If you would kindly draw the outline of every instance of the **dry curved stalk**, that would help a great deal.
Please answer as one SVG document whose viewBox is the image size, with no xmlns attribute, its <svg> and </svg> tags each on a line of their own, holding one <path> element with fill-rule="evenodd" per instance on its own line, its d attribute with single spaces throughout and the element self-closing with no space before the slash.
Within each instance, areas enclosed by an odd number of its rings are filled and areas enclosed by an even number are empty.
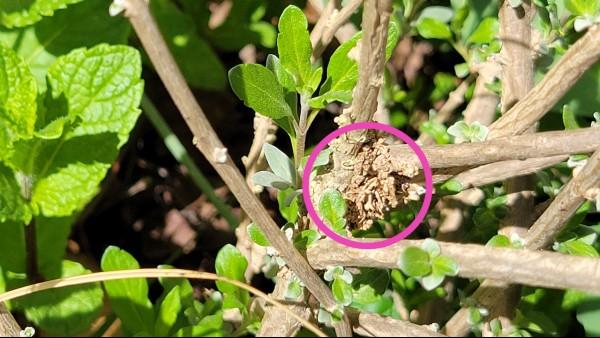
<svg viewBox="0 0 600 338">
<path fill-rule="evenodd" d="M 271 244 L 281 255 L 290 267 L 302 281 L 313 295 L 319 300 L 324 308 L 331 311 L 336 308 L 337 304 L 330 290 L 291 243 L 287 239 L 270 216 L 265 208 L 245 182 L 244 178 L 229 155 L 195 98 L 173 58 L 149 10 L 148 5 L 145 0 L 126 0 L 126 15 L 134 28 L 157 72 L 194 136 L 194 144 L 215 169 L 240 203 L 241 207 L 261 229 Z M 351 328 L 346 317 L 336 325 L 337 335 L 351 335 Z"/>
<path fill-rule="evenodd" d="M 41 291 L 70 286 L 115 280 L 134 278 L 183 278 L 208 280 L 225 282 L 245 290 L 251 293 L 292 316 L 301 323 L 308 329 L 320 337 L 328 337 L 318 327 L 288 310 L 286 306 L 275 300 L 270 298 L 267 294 L 251 286 L 239 281 L 219 276 L 211 273 L 180 269 L 136 269 L 94 273 L 57 279 L 34 284 L 6 292 L 0 295 L 0 304 L 7 301 Z"/>
<path fill-rule="evenodd" d="M 345 6 L 340 9 L 341 1 L 335 0 L 328 3 L 319 20 L 311 33 L 311 41 L 313 48 L 313 58 L 315 59 L 319 58 L 327 46 L 333 39 L 336 33 L 349 19 L 361 4 L 364 0 L 350 0 Z"/>
<path fill-rule="evenodd" d="M 498 281 L 522 284 L 541 287 L 563 289 L 572 288 L 600 295 L 600 260 L 595 258 L 572 256 L 553 252 L 491 247 L 475 244 L 462 244 L 438 241 L 442 255 L 452 258 L 459 266 L 458 275 L 465 278 L 487 278 Z M 421 245 L 423 240 L 404 240 L 391 246 L 376 250 L 365 250 L 350 248 L 328 239 L 324 239 L 315 243 L 308 248 L 307 257 L 311 265 L 316 269 L 324 269 L 333 266 L 365 267 L 387 269 L 397 268 L 397 260 L 401 252 L 408 247 Z"/>
<path fill-rule="evenodd" d="M 550 157 L 558 155 L 563 155 L 592 152 L 600 146 L 600 128 L 591 127 L 569 130 L 553 131 L 499 138 L 482 142 L 426 146 L 422 148 L 432 168 L 443 168 L 467 166 L 476 166 L 494 162 L 510 160 L 523 160 L 531 158 Z M 389 147 L 394 160 L 394 165 L 401 166 L 410 161 L 420 166 L 419 160 L 409 147 L 405 145 L 394 145 Z"/>
</svg>

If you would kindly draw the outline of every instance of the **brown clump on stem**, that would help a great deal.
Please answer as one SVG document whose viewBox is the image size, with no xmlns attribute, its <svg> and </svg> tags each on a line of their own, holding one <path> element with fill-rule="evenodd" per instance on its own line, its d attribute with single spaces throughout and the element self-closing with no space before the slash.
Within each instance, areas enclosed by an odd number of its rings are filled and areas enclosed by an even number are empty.
<svg viewBox="0 0 600 338">
<path fill-rule="evenodd" d="M 412 200 L 419 200 L 419 196 L 423 188 L 413 183 L 407 183 L 410 179 L 418 174 L 418 166 L 408 164 L 401 170 L 393 170 L 392 161 L 389 147 L 381 137 L 363 145 L 354 159 L 354 167 L 350 182 L 342 192 L 347 204 L 347 223 L 349 227 L 364 230 L 370 229 L 375 220 L 384 218 L 386 212 L 405 204 Z"/>
</svg>

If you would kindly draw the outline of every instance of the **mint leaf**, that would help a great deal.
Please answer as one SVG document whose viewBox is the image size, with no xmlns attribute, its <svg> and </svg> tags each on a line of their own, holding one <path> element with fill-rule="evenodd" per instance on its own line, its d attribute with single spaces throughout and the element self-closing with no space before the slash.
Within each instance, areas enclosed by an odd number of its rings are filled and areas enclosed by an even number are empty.
<svg viewBox="0 0 600 338">
<path fill-rule="evenodd" d="M 0 44 L 0 124 L 4 124 L 3 128 L 8 128 L 8 133 L 3 136 L 4 140 L 9 142 L 21 138 L 32 138 L 36 118 L 37 96 L 37 89 L 35 80 L 23 60 L 10 49 Z"/>
<path fill-rule="evenodd" d="M 24 226 L 22 222 L 10 221 L 0 221 L 0 232 L 3 236 L 0 236 L 0 266 L 3 271 L 0 271 L 0 280 L 3 272 L 25 273 L 26 257 L 24 231 Z"/>
<path fill-rule="evenodd" d="M 263 66 L 254 64 L 245 64 L 236 66 L 229 71 L 229 78 L 230 84 L 234 92 L 246 105 L 262 115 L 276 119 L 292 116 L 291 108 L 287 103 L 281 86 L 273 73 Z"/>
<path fill-rule="evenodd" d="M 398 260 L 397 265 L 401 269 L 403 273 L 410 277 L 418 277 L 428 275 L 431 271 L 431 267 L 429 254 L 425 251 L 417 247 L 408 247 L 403 251 Z"/>
<path fill-rule="evenodd" d="M 158 310 L 156 324 L 155 322 L 154 334 L 157 336 L 168 336 L 171 329 L 174 326 L 181 308 L 181 301 L 179 289 L 179 286 L 175 286 L 166 296 L 161 303 Z"/>
<path fill-rule="evenodd" d="M 146 280 L 142 278 L 130 278 L 121 280 L 107 281 L 103 283 L 111 304 L 112 309 L 122 322 L 123 326 L 129 331 L 135 333 L 139 333 L 144 332 L 148 333 L 153 332 L 154 326 L 154 315 L 151 302 L 148 298 L 148 284 Z M 110 271 L 139 269 L 140 267 L 135 258 L 125 251 L 115 246 L 109 246 L 105 251 L 102 257 L 101 262 L 102 271 Z"/>
<path fill-rule="evenodd" d="M 111 46 L 102 44 L 90 49 L 77 49 L 65 56 L 58 58 L 48 71 L 48 79 L 52 90 L 52 97 L 56 99 L 63 94 L 68 101 L 69 117 L 79 122 L 75 128 L 70 134 L 76 136 L 109 132 L 115 132 L 119 134 L 120 145 L 124 144 L 140 113 L 138 108 L 143 91 L 143 82 L 140 78 L 141 74 L 141 61 L 139 53 L 135 49 L 125 46 Z"/>
<path fill-rule="evenodd" d="M 21 27 L 33 24 L 42 19 L 43 16 L 49 16 L 53 15 L 54 11 L 64 8 L 68 5 L 82 1 L 83 0 L 42 0 L 14 1 L 10 0 L 0 2 L 0 23 L 9 28 L 16 27 Z"/>
<path fill-rule="evenodd" d="M 453 36 L 448 25 L 438 20 L 431 18 L 424 18 L 418 22 L 416 27 L 419 34 L 423 37 L 427 39 L 449 39 Z"/>
<path fill-rule="evenodd" d="M 48 69 L 58 56 L 68 54 L 71 50 L 82 47 L 92 47 L 100 43 L 125 44 L 130 31 L 129 24 L 123 16 L 112 17 L 107 14 L 110 3 L 102 1 L 84 1 L 69 6 L 65 9 L 57 12 L 50 17 L 46 17 L 36 24 L 19 30 L 5 31 L 0 31 L 0 40 L 8 46 L 12 46 L 30 67 L 41 91 L 46 88 L 46 74 Z"/>
<path fill-rule="evenodd" d="M 149 3 L 154 16 L 176 61 L 185 77 L 188 83 L 194 87 L 213 90 L 219 90 L 223 89 L 226 83 L 225 69 L 219 58 L 208 43 L 197 34 L 198 29 L 192 17 L 178 8 L 172 1 L 166 0 L 154 0 Z"/>
<path fill-rule="evenodd" d="M 318 205 L 320 215 L 325 223 L 331 227 L 333 231 L 342 234 L 344 233 L 346 221 L 344 217 L 346 213 L 346 203 L 341 193 L 334 189 L 328 189 L 323 192 Z"/>
<path fill-rule="evenodd" d="M 31 217 L 31 213 L 25 201 L 21 195 L 21 189 L 15 177 L 15 175 L 11 169 L 5 166 L 0 161 L 0 191 L 3 193 L 0 193 L 0 223 L 9 220 L 24 222 L 28 222 Z"/>
<path fill-rule="evenodd" d="M 304 86 L 309 85 L 312 72 L 311 58 L 312 48 L 309 33 L 307 27 L 307 21 L 305 16 L 301 9 L 295 6 L 288 6 L 281 15 L 278 26 L 279 32 L 277 39 L 278 52 L 281 63 L 295 78 L 296 82 L 296 87 L 299 91 L 303 91 Z"/>
<path fill-rule="evenodd" d="M 103 306 L 103 291 L 98 283 L 89 284 L 53 289 L 32 294 L 19 301 L 19 306 L 23 307 L 27 319 L 48 333 L 61 336 L 72 336 L 84 332 L 99 315 Z M 66 260 L 62 264 L 62 273 L 50 278 L 66 277 L 82 275 L 91 272 L 78 263 Z"/>
</svg>

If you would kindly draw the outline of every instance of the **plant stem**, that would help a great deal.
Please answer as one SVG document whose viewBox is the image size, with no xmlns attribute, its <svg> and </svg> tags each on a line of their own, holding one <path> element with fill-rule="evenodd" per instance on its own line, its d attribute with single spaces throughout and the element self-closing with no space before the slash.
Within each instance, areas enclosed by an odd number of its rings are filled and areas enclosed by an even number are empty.
<svg viewBox="0 0 600 338">
<path fill-rule="evenodd" d="M 308 124 L 307 124 L 310 107 L 307 99 L 305 95 L 300 95 L 300 114 L 298 127 L 297 131 L 296 148 L 295 156 L 296 178 L 297 186 L 300 186 L 301 174 L 300 176 L 299 170 L 302 164 L 302 160 L 304 156 L 306 136 Z"/>
<path fill-rule="evenodd" d="M 198 188 L 205 194 L 207 198 L 215 207 L 221 216 L 226 219 L 230 225 L 234 230 L 239 225 L 239 221 L 236 216 L 232 213 L 231 208 L 221 199 L 214 193 L 214 189 L 208 179 L 202 173 L 176 135 L 175 135 L 149 97 L 144 94 L 141 105 L 145 115 L 150 121 L 161 137 L 165 145 L 176 160 L 187 167 L 190 176 Z"/>
<path fill-rule="evenodd" d="M 35 221 L 35 217 L 24 229 L 25 233 L 26 255 L 26 271 L 28 279 L 31 283 L 36 283 L 41 282 L 45 279 L 41 275 L 39 271 L 37 255 L 37 231 Z"/>
</svg>

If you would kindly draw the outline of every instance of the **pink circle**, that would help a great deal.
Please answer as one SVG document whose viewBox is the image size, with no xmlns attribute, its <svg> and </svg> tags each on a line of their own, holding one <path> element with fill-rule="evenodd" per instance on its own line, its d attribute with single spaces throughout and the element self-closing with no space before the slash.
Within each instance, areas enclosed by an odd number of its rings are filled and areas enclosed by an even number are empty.
<svg viewBox="0 0 600 338">
<path fill-rule="evenodd" d="M 405 238 L 417 229 L 419 225 L 424 219 L 428 211 L 432 198 L 433 191 L 432 174 L 429 163 L 425 155 L 419 146 L 407 135 L 401 131 L 390 126 L 374 122 L 362 122 L 351 124 L 335 130 L 318 143 L 309 157 L 303 173 L 302 184 L 303 199 L 309 215 L 323 233 L 337 242 L 354 248 L 363 249 L 376 249 L 385 247 L 393 244 Z M 379 241 L 364 242 L 351 240 L 338 234 L 329 228 L 322 220 L 317 213 L 312 203 L 310 196 L 310 175 L 317 157 L 322 150 L 333 140 L 343 134 L 361 129 L 373 129 L 382 131 L 393 135 L 405 142 L 416 154 L 421 164 L 425 177 L 425 187 L 426 191 L 422 206 L 415 218 L 408 227 L 401 232 L 392 237 Z"/>
</svg>

